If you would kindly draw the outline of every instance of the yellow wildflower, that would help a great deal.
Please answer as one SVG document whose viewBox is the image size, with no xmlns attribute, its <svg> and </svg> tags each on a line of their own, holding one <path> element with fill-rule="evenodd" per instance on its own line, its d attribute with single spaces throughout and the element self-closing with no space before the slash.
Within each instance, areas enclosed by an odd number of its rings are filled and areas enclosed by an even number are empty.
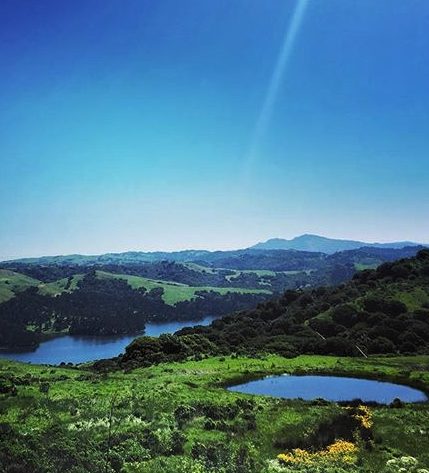
<svg viewBox="0 0 429 473">
<path fill-rule="evenodd" d="M 369 429 L 372 427 L 373 423 L 372 418 L 372 414 L 370 410 L 367 406 L 361 405 L 356 409 L 356 413 L 352 416 L 357 420 L 358 420 L 363 427 Z"/>
<path fill-rule="evenodd" d="M 328 446 L 323 450 L 315 452 L 311 452 L 301 449 L 295 449 L 288 453 L 283 453 L 278 455 L 277 458 L 281 463 L 290 464 L 308 464 L 324 462 L 331 462 L 354 463 L 356 460 L 356 455 L 358 451 L 358 447 L 350 442 L 342 440 L 337 440 L 336 442 Z"/>
</svg>

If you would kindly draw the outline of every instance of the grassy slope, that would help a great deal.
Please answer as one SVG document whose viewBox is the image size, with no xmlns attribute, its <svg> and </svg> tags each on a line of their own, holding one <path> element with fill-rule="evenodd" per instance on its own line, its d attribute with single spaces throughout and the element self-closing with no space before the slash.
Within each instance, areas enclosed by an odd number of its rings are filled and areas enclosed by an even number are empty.
<svg viewBox="0 0 429 473">
<path fill-rule="evenodd" d="M 73 276 L 69 287 L 66 289 L 68 282 L 68 278 L 63 278 L 59 280 L 48 283 L 39 283 L 39 293 L 54 296 L 62 293 L 63 292 L 71 292 L 77 288 L 78 282 L 82 280 L 84 276 L 83 274 L 77 274 Z"/>
<path fill-rule="evenodd" d="M 213 268 L 205 266 L 200 265 L 195 263 L 182 263 L 187 267 L 192 270 L 200 272 L 204 272 L 214 274 L 221 271 L 229 271 L 233 273 L 225 278 L 230 281 L 233 279 L 238 277 L 242 274 L 254 274 L 261 277 L 268 276 L 275 276 L 279 274 L 295 275 L 304 272 L 308 274 L 312 272 L 312 270 L 307 270 L 305 269 L 293 271 L 276 271 L 260 269 L 238 270 L 234 269 L 218 268 Z"/>
<path fill-rule="evenodd" d="M 205 286 L 190 286 L 183 284 L 170 281 L 156 280 L 146 278 L 138 276 L 134 276 L 125 274 L 117 274 L 100 271 L 97 271 L 97 276 L 103 278 L 118 278 L 126 280 L 130 286 L 136 289 L 143 287 L 149 290 L 156 288 L 161 288 L 164 290 L 163 299 L 167 304 L 172 305 L 176 304 L 177 302 L 190 300 L 196 297 L 196 292 L 201 291 L 213 291 L 223 295 L 229 293 L 261 293 L 270 294 L 272 291 L 257 289 L 235 288 L 225 288 Z"/>
<path fill-rule="evenodd" d="M 20 292 L 30 287 L 39 285 L 41 283 L 38 280 L 22 274 L 7 270 L 0 269 L 0 303 L 5 301 L 13 297 L 16 292 Z"/>
<path fill-rule="evenodd" d="M 280 451 L 273 446 L 275 441 L 287 437 L 298 437 L 313 429 L 317 423 L 338 413 L 340 409 L 337 405 L 316 406 L 304 401 L 283 401 L 268 397 L 252 396 L 229 392 L 222 388 L 222 384 L 271 373 L 313 372 L 335 373 L 403 380 L 420 383 L 429 389 L 429 357 L 373 358 L 368 359 L 310 356 L 287 359 L 275 355 L 260 359 L 238 358 L 219 358 L 158 365 L 128 373 L 115 372 L 103 377 L 79 370 L 43 367 L 0 361 L 0 375 L 12 374 L 16 377 L 29 379 L 28 384 L 18 385 L 18 397 L 0 398 L 0 422 L 7 422 L 26 435 L 36 435 L 59 422 L 70 427 L 87 430 L 100 439 L 106 438 L 107 432 L 105 421 L 112 397 L 117 396 L 119 406 L 115 414 L 124 420 L 118 428 L 123 431 L 139 427 L 133 426 L 136 404 L 146 417 L 170 419 L 176 406 L 189 406 L 199 402 L 221 405 L 230 405 L 238 399 L 256 399 L 256 430 L 243 432 L 231 437 L 224 431 L 204 429 L 204 419 L 198 417 L 185 424 L 183 431 L 186 436 L 185 455 L 188 455 L 194 442 L 207 442 L 214 440 L 237 443 L 252 442 L 262 460 L 274 458 Z M 429 405 L 425 403 L 397 409 L 386 407 L 373 408 L 374 430 L 379 441 L 372 452 L 361 452 L 361 459 L 368 472 L 379 472 L 393 454 L 410 455 L 419 459 L 422 466 L 429 466 Z M 50 382 L 49 400 L 38 391 L 39 384 L 45 381 Z"/>
<path fill-rule="evenodd" d="M 206 273 L 215 274 L 219 271 L 217 269 L 195 263 L 189 262 L 185 263 L 181 263 L 187 268 L 201 273 Z"/>
<path fill-rule="evenodd" d="M 23 291 L 31 287 L 38 287 L 41 294 L 54 296 L 63 292 L 66 291 L 70 292 L 76 289 L 78 283 L 84 276 L 79 274 L 73 276 L 71 283 L 68 289 L 65 289 L 69 278 L 65 278 L 48 283 L 44 283 L 38 279 L 32 278 L 23 274 L 7 270 L 0 269 L 0 303 L 4 302 L 14 297 L 16 293 Z"/>
<path fill-rule="evenodd" d="M 137 276 L 122 274 L 117 274 L 100 271 L 96 271 L 99 278 L 118 278 L 126 280 L 131 287 L 135 289 L 143 287 L 149 290 L 156 288 L 164 288 L 163 300 L 168 304 L 173 305 L 178 302 L 194 299 L 197 291 L 213 291 L 223 295 L 227 293 L 262 293 L 271 294 L 271 291 L 259 289 L 235 288 L 228 288 L 205 286 L 191 286 L 171 281 L 155 280 Z M 38 287 L 41 294 L 53 296 L 60 294 L 65 291 L 70 292 L 76 289 L 79 281 L 83 278 L 83 274 L 77 274 L 73 276 L 70 286 L 66 289 L 68 278 L 64 278 L 53 282 L 45 283 L 38 280 L 22 274 L 7 270 L 0 270 L 0 303 L 14 297 L 16 293 L 34 286 Z"/>
<path fill-rule="evenodd" d="M 368 290 L 365 295 L 350 299 L 347 303 L 354 306 L 358 309 L 363 309 L 363 302 L 366 297 L 374 297 L 389 300 L 398 300 L 405 304 L 410 312 L 429 306 L 429 287 L 423 285 L 410 288 L 408 283 L 401 282 L 393 283 L 384 286 L 384 287 L 372 290 Z M 331 314 L 332 310 L 330 309 L 313 317 L 315 319 L 332 319 Z M 309 320 L 307 320 L 306 325 L 308 324 Z"/>
<path fill-rule="evenodd" d="M 429 304 L 429 287 L 422 285 L 412 287 L 407 283 L 399 282 L 397 283 L 392 283 L 380 289 L 371 290 L 367 292 L 366 296 L 370 296 L 377 297 L 389 300 L 392 299 L 398 300 L 404 303 L 409 311 L 411 311 L 422 308 L 425 304 Z M 362 298 L 355 299 L 358 306 L 361 302 Z"/>
<path fill-rule="evenodd" d="M 360 271 L 368 269 L 376 269 L 379 265 L 379 263 L 367 263 L 369 264 L 361 263 L 355 263 L 354 266 L 357 271 Z"/>
</svg>

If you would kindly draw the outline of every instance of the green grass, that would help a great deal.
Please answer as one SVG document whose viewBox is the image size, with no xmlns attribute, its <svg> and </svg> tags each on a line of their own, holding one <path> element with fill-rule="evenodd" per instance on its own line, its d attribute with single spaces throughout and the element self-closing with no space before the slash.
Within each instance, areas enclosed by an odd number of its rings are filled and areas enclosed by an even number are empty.
<svg viewBox="0 0 429 473">
<path fill-rule="evenodd" d="M 181 263 L 186 267 L 194 271 L 202 273 L 217 274 L 218 270 L 217 269 L 201 265 L 196 263 L 190 262 L 186 263 Z"/>
<path fill-rule="evenodd" d="M 39 287 L 39 294 L 54 296 L 66 291 L 70 292 L 76 289 L 78 282 L 84 277 L 81 274 L 73 275 L 70 287 L 66 289 L 68 278 L 64 278 L 53 282 L 45 283 L 37 279 L 18 273 L 8 270 L 0 269 L 0 303 L 4 302 L 14 297 L 18 293 L 32 287 Z"/>
<path fill-rule="evenodd" d="M 429 304 L 429 292 L 420 287 L 416 287 L 418 288 L 409 289 L 406 291 L 399 291 L 395 293 L 394 297 L 402 302 L 407 306 L 408 310 L 412 311 L 420 308 L 426 304 Z"/>
<path fill-rule="evenodd" d="M 39 285 L 40 281 L 25 275 L 8 270 L 0 269 L 0 303 L 8 300 L 15 296 L 15 293 L 23 291 L 31 287 Z"/>
<path fill-rule="evenodd" d="M 300 270 L 282 271 L 262 270 L 255 270 L 252 269 L 248 270 L 230 270 L 235 272 L 233 274 L 225 277 L 229 281 L 238 278 L 242 274 L 254 274 L 259 277 L 262 278 L 267 276 L 272 277 L 283 274 L 286 275 L 296 275 L 302 273 L 309 274 L 314 270 L 308 270 L 304 269 Z"/>
<path fill-rule="evenodd" d="M 368 297 L 373 297 L 394 300 L 398 300 L 404 303 L 407 307 L 408 311 L 412 312 L 413 311 L 421 308 L 429 304 L 429 288 L 421 285 L 419 286 L 412 286 L 406 282 L 399 282 L 397 283 L 393 283 L 380 289 L 374 289 L 373 291 L 369 291 L 362 297 L 356 298 L 355 303 L 362 307 L 362 300 Z"/>
<path fill-rule="evenodd" d="M 243 274 L 254 274 L 259 277 L 261 278 L 265 276 L 275 276 L 276 272 L 269 270 L 230 270 L 235 272 L 234 273 L 225 277 L 228 281 L 233 281 L 231 280 L 236 279 L 239 277 Z"/>
<path fill-rule="evenodd" d="M 129 285 L 134 289 L 138 289 L 143 287 L 150 291 L 155 288 L 161 288 L 164 290 L 163 297 L 164 302 L 170 305 L 183 301 L 188 301 L 195 298 L 198 291 L 213 291 L 223 295 L 229 293 L 256 294 L 271 294 L 271 291 L 262 289 L 236 288 L 227 288 L 207 286 L 190 286 L 172 281 L 157 280 L 136 276 L 124 274 L 118 274 L 101 271 L 97 271 L 97 276 L 101 278 L 114 278 L 126 280 Z M 24 290 L 30 287 L 35 286 L 39 288 L 39 292 L 44 295 L 55 296 L 64 292 L 70 292 L 76 289 L 79 282 L 85 276 L 82 274 L 77 274 L 73 276 L 70 286 L 66 289 L 68 282 L 68 278 L 63 278 L 52 282 L 46 283 L 19 273 L 7 270 L 0 270 L 0 303 L 8 300 L 15 296 L 16 293 Z"/>
<path fill-rule="evenodd" d="M 104 445 L 108 429 L 106 422 L 111 401 L 115 398 L 115 429 L 122 438 L 140 438 L 149 428 L 164 435 L 175 424 L 174 411 L 180 406 L 187 408 L 200 404 L 218 406 L 233 406 L 238 399 L 254 399 L 255 429 L 241 429 L 245 418 L 239 417 L 227 421 L 233 434 L 227 429 L 205 428 L 206 418 L 202 415 L 189 419 L 180 429 L 185 438 L 184 456 L 189 456 L 193 445 L 198 442 L 208 445 L 216 439 L 231 446 L 252 444 L 263 465 L 283 450 L 274 445 L 285 438 L 304 438 L 323 420 L 330 419 L 343 409 L 333 403 L 323 405 L 297 400 L 281 400 L 269 397 L 246 395 L 227 391 L 223 385 L 269 374 L 294 373 L 311 373 L 340 374 L 419 383 L 429 389 L 429 356 L 399 357 L 347 358 L 323 356 L 304 356 L 288 359 L 277 356 L 267 356 L 260 359 L 224 357 L 214 357 L 198 361 L 163 364 L 126 373 L 120 372 L 98 375 L 86 369 L 52 368 L 0 361 L 0 377 L 12 376 L 17 386 L 17 397 L 0 397 L 0 423 L 9 424 L 26 439 L 35 441 L 49 431 L 53 442 L 59 434 L 61 425 L 70 437 L 69 442 L 78 441 L 78 435 L 87 437 Z M 398 410 L 383 406 L 371 409 L 374 421 L 374 433 L 377 439 L 372 451 L 361 450 L 362 472 L 381 472 L 388 459 L 394 456 L 412 455 L 418 459 L 421 467 L 429 465 L 429 404 L 406 405 Z M 42 394 L 38 387 L 45 382 L 50 384 L 49 395 Z M 97 453 L 91 453 L 92 443 L 87 443 L 85 456 Z"/>
<path fill-rule="evenodd" d="M 64 292 L 71 292 L 78 288 L 77 287 L 78 283 L 83 279 L 84 275 L 82 274 L 77 274 L 73 276 L 69 287 L 66 289 L 68 282 L 68 278 L 63 278 L 59 280 L 48 283 L 39 283 L 39 293 L 46 295 L 55 296 Z"/>
<path fill-rule="evenodd" d="M 368 269 L 375 269 L 380 265 L 377 263 L 371 263 L 367 264 L 363 263 L 355 263 L 354 266 L 357 271 L 362 271 Z"/>
<path fill-rule="evenodd" d="M 183 284 L 170 281 L 156 280 L 151 279 L 138 276 L 134 276 L 125 274 L 119 274 L 97 271 L 97 276 L 101 278 L 108 278 L 123 279 L 134 289 L 145 288 L 149 291 L 156 288 L 162 288 L 164 291 L 162 298 L 166 304 L 173 305 L 179 302 L 191 300 L 195 298 L 198 291 L 212 291 L 223 295 L 229 293 L 256 294 L 271 294 L 271 291 L 259 289 L 235 288 L 226 288 L 206 286 L 190 286 Z"/>
</svg>

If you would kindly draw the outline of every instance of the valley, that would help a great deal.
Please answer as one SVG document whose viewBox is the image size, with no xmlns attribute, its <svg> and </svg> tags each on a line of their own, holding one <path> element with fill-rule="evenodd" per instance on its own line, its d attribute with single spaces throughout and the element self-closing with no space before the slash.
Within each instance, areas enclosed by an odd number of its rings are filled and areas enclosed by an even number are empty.
<svg viewBox="0 0 429 473">
<path fill-rule="evenodd" d="M 350 280 L 355 273 L 403 257 L 414 256 L 421 247 L 413 246 L 401 248 L 376 248 L 366 247 L 329 254 L 291 250 L 246 250 L 210 252 L 193 251 L 150 254 L 151 261 L 142 262 L 142 257 L 149 258 L 146 253 L 131 253 L 93 257 L 76 256 L 0 262 L 0 349 L 4 351 L 36 350 L 40 343 L 57 335 L 122 337 L 143 332 L 146 324 L 173 321 L 193 321 L 209 316 L 221 316 L 251 308 L 288 290 L 300 290 L 313 287 L 336 285 Z"/>
<path fill-rule="evenodd" d="M 60 471 L 107 473 L 291 473 L 396 473 L 401 471 L 424 473 L 428 472 L 429 380 L 429 250 L 414 247 L 402 249 L 363 249 L 311 257 L 324 263 L 317 267 L 285 270 L 300 259 L 308 263 L 308 254 L 293 253 L 293 262 L 283 261 L 284 253 L 279 251 L 277 264 L 284 269 L 242 269 L 259 261 L 273 261 L 274 254 L 239 257 L 235 269 L 212 266 L 206 261 L 178 263 L 174 261 L 131 264 L 78 266 L 7 262 L 2 269 L 2 285 L 11 291 L 0 305 L 1 336 L 13 346 L 30 335 L 25 351 L 34 339 L 33 354 L 21 353 L 19 362 L 0 358 L 0 472 L 56 473 Z M 63 335 L 43 342 L 45 336 Z"/>
<path fill-rule="evenodd" d="M 429 473 L 429 0 L 36 0 L 2 0 L 0 10 L 0 473 Z"/>
</svg>

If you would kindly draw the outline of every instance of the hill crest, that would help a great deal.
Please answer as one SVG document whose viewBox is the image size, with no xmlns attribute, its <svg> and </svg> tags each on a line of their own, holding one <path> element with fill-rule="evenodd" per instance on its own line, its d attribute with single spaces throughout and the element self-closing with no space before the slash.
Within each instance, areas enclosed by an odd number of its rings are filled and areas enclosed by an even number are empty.
<svg viewBox="0 0 429 473">
<path fill-rule="evenodd" d="M 419 246 L 419 243 L 404 241 L 384 243 L 372 242 L 365 242 L 357 240 L 335 239 L 313 234 L 304 234 L 290 239 L 272 238 L 252 246 L 250 249 L 271 250 L 290 250 L 320 252 L 328 254 L 332 254 L 341 251 L 358 249 L 363 247 L 392 248 L 396 249 L 411 246 Z"/>
</svg>

